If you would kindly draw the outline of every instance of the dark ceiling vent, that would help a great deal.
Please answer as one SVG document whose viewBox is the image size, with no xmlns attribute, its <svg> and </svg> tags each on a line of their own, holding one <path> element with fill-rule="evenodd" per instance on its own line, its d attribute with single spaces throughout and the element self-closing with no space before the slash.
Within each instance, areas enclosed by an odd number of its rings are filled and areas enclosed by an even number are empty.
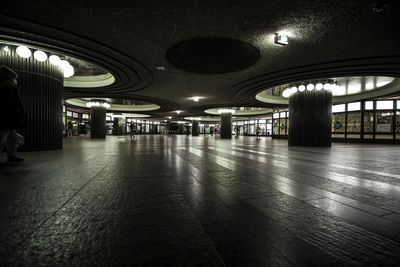
<svg viewBox="0 0 400 267">
<path fill-rule="evenodd" d="M 167 52 L 167 59 L 172 65 L 185 71 L 204 74 L 220 74 L 242 70 L 252 65 L 258 61 L 260 57 L 259 51 L 252 45 L 237 39 L 220 37 L 210 37 L 206 38 L 189 39 L 178 43 L 172 47 Z"/>
</svg>

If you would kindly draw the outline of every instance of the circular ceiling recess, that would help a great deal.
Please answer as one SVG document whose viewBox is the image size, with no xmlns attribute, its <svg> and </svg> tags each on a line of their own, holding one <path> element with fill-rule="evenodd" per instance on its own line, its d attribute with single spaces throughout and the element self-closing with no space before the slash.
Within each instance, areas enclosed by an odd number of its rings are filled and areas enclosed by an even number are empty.
<svg viewBox="0 0 400 267">
<path fill-rule="evenodd" d="M 220 74 L 242 70 L 254 64 L 259 60 L 260 56 L 259 50 L 250 44 L 234 38 L 218 37 L 206 37 L 186 40 L 178 43 L 172 47 L 167 52 L 167 58 L 170 63 L 177 68 L 190 72 L 204 74 Z"/>
</svg>

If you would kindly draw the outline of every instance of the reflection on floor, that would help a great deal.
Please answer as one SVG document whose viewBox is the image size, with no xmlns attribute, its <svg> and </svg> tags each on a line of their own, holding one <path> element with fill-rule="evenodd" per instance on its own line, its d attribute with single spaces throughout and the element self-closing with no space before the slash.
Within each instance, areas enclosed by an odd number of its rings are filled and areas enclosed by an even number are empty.
<svg viewBox="0 0 400 267">
<path fill-rule="evenodd" d="M 0 265 L 49 266 L 122 266 L 126 265 L 145 266 L 340 266 L 348 265 L 397 266 L 400 261 L 400 146 L 383 145 L 333 144 L 333 148 L 311 148 L 295 147 L 288 149 L 287 141 L 244 137 L 222 140 L 217 137 L 157 136 L 137 136 L 136 142 L 123 138 L 109 137 L 105 140 L 92 140 L 85 138 L 66 139 L 63 151 L 20 153 L 27 160 L 21 165 L 0 168 Z"/>
</svg>

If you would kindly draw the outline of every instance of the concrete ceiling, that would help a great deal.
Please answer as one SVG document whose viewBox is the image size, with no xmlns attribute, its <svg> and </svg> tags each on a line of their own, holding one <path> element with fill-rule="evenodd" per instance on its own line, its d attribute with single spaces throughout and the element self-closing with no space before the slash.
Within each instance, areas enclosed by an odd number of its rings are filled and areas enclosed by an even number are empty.
<svg viewBox="0 0 400 267">
<path fill-rule="evenodd" d="M 333 0 L 317 1 L 305 0 L 267 1 L 263 0 L 245 1 L 224 0 L 216 1 L 177 0 L 149 1 L 105 1 L 93 0 L 77 1 L 26 0 L 9 2 L 0 9 L 0 39 L 22 42 L 60 51 L 72 56 L 95 63 L 109 71 L 115 76 L 116 82 L 112 85 L 100 88 L 65 88 L 65 97 L 95 97 L 128 98 L 151 102 L 161 106 L 160 110 L 150 113 L 158 117 L 175 110 L 185 110 L 180 116 L 203 115 L 204 109 L 225 106 L 248 106 L 275 107 L 279 105 L 259 102 L 254 98 L 257 93 L 272 86 L 305 79 L 359 75 L 374 75 L 400 77 L 400 27 L 395 26 L 400 10 L 399 1 L 388 1 L 385 9 L 379 13 L 373 10 L 374 1 L 351 1 Z M 242 70 L 223 74 L 202 74 L 188 72 L 174 67 L 167 59 L 168 49 L 185 40 L 205 37 L 222 37 L 235 38 L 247 43 L 259 50 L 260 58 L 255 64 Z M 288 31 L 291 43 L 285 47 L 276 46 L 271 42 L 274 32 Z M 198 102 L 190 101 L 191 96 L 204 97 Z"/>
</svg>

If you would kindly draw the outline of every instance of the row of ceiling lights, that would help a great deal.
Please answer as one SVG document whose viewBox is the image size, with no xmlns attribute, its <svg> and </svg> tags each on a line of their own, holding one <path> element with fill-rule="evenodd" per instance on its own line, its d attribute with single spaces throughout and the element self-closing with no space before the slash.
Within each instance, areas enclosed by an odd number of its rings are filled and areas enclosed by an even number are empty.
<svg viewBox="0 0 400 267">
<path fill-rule="evenodd" d="M 36 60 L 40 62 L 44 62 L 49 59 L 50 64 L 61 67 L 63 71 L 64 77 L 67 78 L 72 77 L 74 74 L 74 69 L 69 62 L 65 60 L 61 60 L 60 56 L 54 55 L 50 55 L 48 58 L 48 55 L 44 52 L 40 50 L 35 50 L 37 51 L 34 51 L 33 55 Z M 26 59 L 31 57 L 32 53 L 31 49 L 25 46 L 18 46 L 16 49 L 16 53 L 21 57 Z M 6 53 L 10 53 L 10 48 L 6 45 L 3 49 Z"/>
<path fill-rule="evenodd" d="M 110 108 L 111 105 L 109 103 L 103 102 L 94 101 L 90 101 L 86 103 L 86 105 L 89 109 L 90 108 L 94 106 L 95 107 L 99 107 L 101 106 L 105 108 Z"/>
<path fill-rule="evenodd" d="M 306 90 L 309 91 L 315 90 L 319 91 L 323 89 L 326 90 L 330 90 L 332 91 L 336 89 L 337 88 L 341 88 L 337 85 L 332 83 L 324 83 L 326 84 L 319 83 L 315 84 L 311 83 L 306 86 L 304 85 L 303 84 L 297 87 L 295 86 L 286 89 L 282 92 L 282 96 L 286 98 L 290 97 L 291 95 L 296 93 L 298 92 L 302 92 Z"/>
</svg>

